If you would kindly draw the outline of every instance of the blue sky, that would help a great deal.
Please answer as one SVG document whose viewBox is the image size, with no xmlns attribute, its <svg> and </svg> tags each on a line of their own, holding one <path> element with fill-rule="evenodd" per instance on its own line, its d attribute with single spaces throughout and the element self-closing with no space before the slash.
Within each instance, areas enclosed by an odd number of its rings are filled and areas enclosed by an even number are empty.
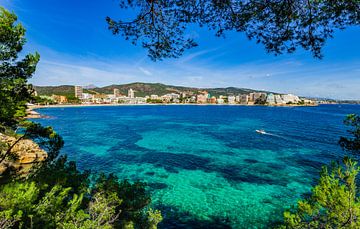
<svg viewBox="0 0 360 229">
<path fill-rule="evenodd" d="M 31 52 L 38 51 L 42 57 L 31 83 L 37 85 L 54 85 L 71 84 L 84 85 L 93 84 L 100 86 L 133 82 L 158 82 L 167 84 L 202 87 L 224 87 L 231 86 L 274 91 L 308 96 L 327 97 L 342 99 L 360 99 L 360 41 L 360 27 L 350 28 L 335 33 L 334 38 L 328 41 L 323 51 L 324 59 L 320 60 L 314 59 L 310 53 L 299 49 L 295 54 L 278 56 L 266 53 L 262 45 L 256 45 L 254 41 L 248 41 L 243 34 L 235 33 L 229 33 L 225 39 L 214 37 L 212 33 L 202 29 L 195 28 L 189 31 L 198 41 L 199 47 L 187 51 L 183 57 L 153 63 L 146 55 L 146 50 L 132 45 L 119 36 L 114 36 L 107 29 L 105 17 L 110 16 L 114 18 L 130 18 L 129 14 L 120 10 L 116 0 L 64 0 L 60 1 L 50 0 L 0 0 L 0 5 L 15 12 L 27 30 L 27 43 L 24 52 Z"/>
</svg>

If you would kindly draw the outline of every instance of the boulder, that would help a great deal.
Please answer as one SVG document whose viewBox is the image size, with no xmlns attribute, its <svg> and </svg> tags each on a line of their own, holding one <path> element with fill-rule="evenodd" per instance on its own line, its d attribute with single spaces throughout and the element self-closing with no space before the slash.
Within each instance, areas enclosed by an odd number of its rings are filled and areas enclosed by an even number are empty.
<svg viewBox="0 0 360 229">
<path fill-rule="evenodd" d="M 19 141 L 12 149 L 11 152 L 16 155 L 16 159 L 12 160 L 6 159 L 0 163 L 0 175 L 9 169 L 14 170 L 21 175 L 26 175 L 30 170 L 34 164 L 44 161 L 47 157 L 47 153 L 42 149 L 33 141 L 28 139 L 24 139 Z M 0 142 L 4 143 L 9 146 L 15 143 L 17 139 L 14 137 L 8 136 L 0 133 Z M 4 153 L 6 152 L 1 152 Z"/>
</svg>

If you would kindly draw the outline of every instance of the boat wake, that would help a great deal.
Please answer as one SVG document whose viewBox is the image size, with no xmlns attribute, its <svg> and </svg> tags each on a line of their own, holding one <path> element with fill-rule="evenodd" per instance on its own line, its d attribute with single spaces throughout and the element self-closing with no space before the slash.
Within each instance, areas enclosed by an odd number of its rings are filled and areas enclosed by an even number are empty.
<svg viewBox="0 0 360 229">
<path fill-rule="evenodd" d="M 259 130 L 255 130 L 256 132 L 263 135 L 267 135 L 281 138 L 285 138 L 279 135 L 267 132 L 265 130 L 261 129 Z"/>
</svg>

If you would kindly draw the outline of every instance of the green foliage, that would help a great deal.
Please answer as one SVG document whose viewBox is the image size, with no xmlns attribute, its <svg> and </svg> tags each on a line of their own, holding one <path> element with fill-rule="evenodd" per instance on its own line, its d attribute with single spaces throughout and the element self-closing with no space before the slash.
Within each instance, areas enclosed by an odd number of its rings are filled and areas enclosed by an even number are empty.
<svg viewBox="0 0 360 229">
<path fill-rule="evenodd" d="M 327 167 L 323 167 L 318 184 L 313 188 L 311 197 L 298 202 L 297 208 L 284 212 L 284 224 L 283 228 L 360 228 L 360 202 L 358 198 L 358 194 L 356 188 L 356 177 L 359 172 L 359 168 L 357 163 L 346 157 L 343 159 L 343 166 L 339 164 L 334 164 L 329 172 Z"/>
<path fill-rule="evenodd" d="M 1 46 L 0 53 L 0 99 L 1 97 L 0 106 L 0 124 L 10 126 L 12 126 L 16 124 L 18 120 L 25 116 L 26 103 L 30 101 L 32 97 L 32 86 L 27 84 L 27 80 L 31 77 L 35 70 L 40 57 L 38 53 L 26 55 L 23 59 L 18 60 L 18 55 L 25 43 L 25 30 L 22 25 L 16 23 L 17 19 L 16 15 L 7 11 L 4 8 L 0 7 L 0 42 Z"/>
<path fill-rule="evenodd" d="M 304 105 L 305 104 L 304 100 L 301 100 L 297 103 L 300 105 Z"/>
<path fill-rule="evenodd" d="M 89 204 L 88 211 L 86 212 L 80 209 L 80 204 L 82 197 L 77 197 L 72 200 L 69 204 L 68 210 L 62 214 L 58 214 L 58 222 L 57 227 L 67 229 L 87 228 L 91 228 L 108 229 L 113 228 L 113 223 L 118 219 L 118 214 L 116 211 L 116 207 L 122 202 L 115 193 L 113 193 L 107 196 L 102 193 L 96 193 L 93 198 L 93 199 Z"/>
<path fill-rule="evenodd" d="M 24 215 L 31 214 L 33 208 L 33 204 L 36 200 L 38 198 L 39 190 L 36 186 L 34 182 L 28 182 L 24 183 L 11 183 L 1 187 L 0 192 L 0 220 L 5 228 L 13 226 L 17 224 L 19 228 L 24 222 L 21 220 Z"/>
<path fill-rule="evenodd" d="M 147 101 L 145 102 L 150 103 L 154 103 L 155 104 L 162 103 L 164 102 L 160 99 L 149 99 L 151 98 L 147 99 Z"/>
<path fill-rule="evenodd" d="M 74 86 L 68 85 L 63 85 L 61 86 L 34 86 L 34 88 L 38 94 L 38 95 L 49 96 L 56 95 L 60 95 L 68 97 L 75 97 L 75 90 Z"/>
<path fill-rule="evenodd" d="M 266 104 L 266 100 L 264 99 L 259 98 L 255 100 L 257 101 L 254 102 L 254 104 L 261 105 L 265 105 Z"/>
<path fill-rule="evenodd" d="M 158 210 L 149 209 L 147 212 L 148 225 L 147 225 L 149 229 L 156 229 L 158 224 L 163 220 L 161 219 L 163 219 L 160 211 Z"/>
<path fill-rule="evenodd" d="M 77 104 L 81 102 L 79 98 L 75 97 L 75 95 L 67 95 L 66 98 L 67 96 L 68 103 Z"/>
<path fill-rule="evenodd" d="M 119 181 L 117 177 L 112 174 L 105 176 L 104 174 L 100 174 L 96 181 L 96 184 L 94 188 L 93 192 L 105 191 L 105 193 L 115 193 L 119 199 L 122 199 L 122 203 L 118 207 L 117 209 L 119 213 L 119 219 L 121 222 L 121 228 L 125 225 L 132 224 L 149 225 L 149 219 L 144 214 L 146 207 L 150 204 L 151 200 L 149 193 L 146 190 L 146 184 L 138 181 L 131 184 L 128 180 Z"/>
<path fill-rule="evenodd" d="M 347 138 L 345 137 L 341 137 L 339 141 L 340 146 L 345 150 L 352 153 L 356 154 L 360 154 L 360 116 L 355 114 L 351 114 L 347 116 L 347 117 L 344 121 L 345 126 L 349 126 L 353 129 L 348 130 L 348 133 L 352 136 Z"/>
<path fill-rule="evenodd" d="M 71 188 L 64 188 L 59 185 L 53 186 L 50 191 L 42 195 L 35 183 L 36 182 L 15 182 L 3 186 L 0 192 L 1 207 L 0 214 L 0 221 L 5 221 L 9 227 L 20 228 L 90 228 L 113 228 L 113 224 L 117 219 L 119 214 L 115 209 L 122 201 L 117 198 L 116 194 L 111 194 L 107 196 L 101 193 L 94 194 L 90 202 L 84 206 L 83 194 L 78 195 L 76 194 L 70 195 Z"/>
<path fill-rule="evenodd" d="M 360 18 L 358 14 L 360 6 L 359 0 L 306 1 L 282 1 L 276 0 L 258 1 L 252 0 L 248 1 L 240 0 L 225 1 L 213 0 L 177 1 L 119 0 L 119 4 L 122 10 L 132 10 L 136 12 L 135 17 L 129 21 L 127 17 L 119 20 L 106 17 L 109 29 L 115 35 L 121 35 L 125 40 L 129 40 L 134 45 L 139 44 L 148 51 L 148 56 L 154 61 L 166 58 L 176 58 L 181 56 L 185 50 L 198 46 L 194 38 L 187 33 L 190 26 L 206 27 L 214 32 L 215 36 L 224 37 L 226 32 L 242 32 L 250 39 L 265 46 L 266 51 L 276 54 L 292 53 L 300 47 L 311 52 L 315 58 L 322 58 L 321 50 L 327 39 L 332 37 L 335 30 L 359 24 Z"/>
<path fill-rule="evenodd" d="M 56 103 L 51 99 L 39 96 L 35 96 L 35 98 L 34 96 L 31 102 L 35 104 L 46 105 L 50 105 Z"/>
</svg>

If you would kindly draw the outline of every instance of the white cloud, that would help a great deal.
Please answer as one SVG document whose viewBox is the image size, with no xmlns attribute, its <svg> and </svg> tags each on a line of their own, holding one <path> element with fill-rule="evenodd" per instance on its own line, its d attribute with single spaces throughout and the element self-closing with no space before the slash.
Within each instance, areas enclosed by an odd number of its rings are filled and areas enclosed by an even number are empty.
<svg viewBox="0 0 360 229">
<path fill-rule="evenodd" d="M 148 76 L 152 76 L 153 75 L 149 70 L 142 68 L 144 67 L 139 67 L 138 69 L 146 75 Z"/>
</svg>

